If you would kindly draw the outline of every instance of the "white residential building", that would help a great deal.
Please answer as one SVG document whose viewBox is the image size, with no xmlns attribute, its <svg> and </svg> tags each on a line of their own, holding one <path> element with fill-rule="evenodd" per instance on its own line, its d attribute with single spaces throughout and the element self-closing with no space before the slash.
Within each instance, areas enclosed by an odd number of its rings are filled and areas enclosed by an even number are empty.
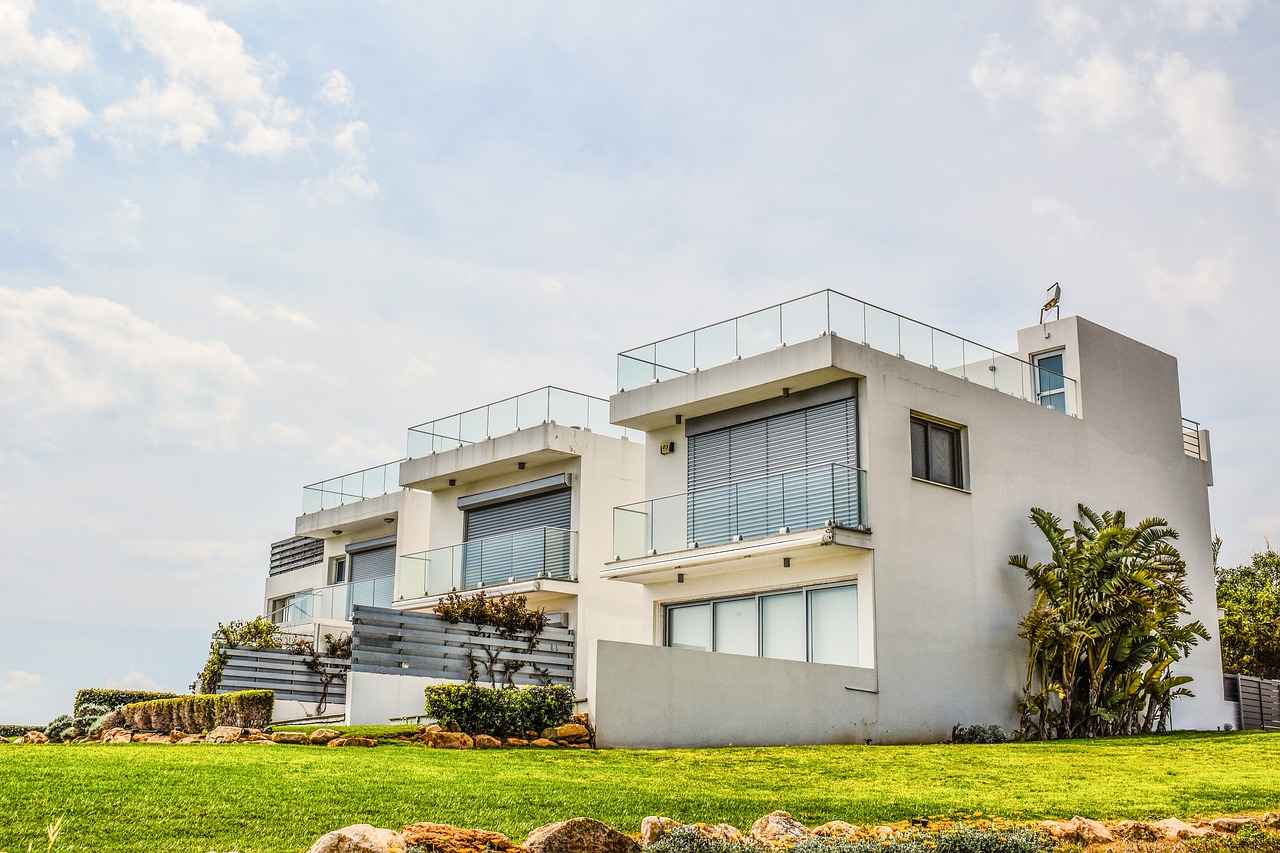
<svg viewBox="0 0 1280 853">
<path fill-rule="evenodd" d="M 1182 417 L 1176 359 L 1075 316 L 1020 330 L 1017 354 L 1004 354 L 837 293 L 825 291 L 621 353 L 609 417 L 588 397 L 592 422 L 549 414 L 510 430 L 492 429 L 492 406 L 416 428 L 394 491 L 300 517 L 297 532 L 324 539 L 324 564 L 272 576 L 267 597 L 279 604 L 288 576 L 333 582 L 334 566 L 397 540 L 399 558 L 391 607 L 424 610 L 450 589 L 501 588 L 523 593 L 577 631 L 576 690 L 606 746 L 937 741 L 956 723 L 1015 724 L 1028 653 L 1016 627 L 1032 600 L 1023 574 L 1007 564 L 1010 553 L 1045 558 L 1046 546 L 1026 517 L 1034 505 L 1074 520 L 1077 504 L 1165 518 L 1180 532 L 1195 617 L 1216 628 L 1207 490 L 1212 480 L 1208 433 Z M 1219 646 L 1215 636 L 1178 665 L 1193 678 L 1196 698 L 1176 701 L 1172 722 L 1179 728 L 1216 728 L 1231 720 L 1223 701 Z M 545 556 L 537 577 L 501 569 L 478 582 L 460 548 L 490 535 L 537 543 L 530 553 L 558 554 L 561 540 L 578 546 L 572 570 Z M 352 718 L 365 723 L 421 697 L 419 683 L 404 691 L 353 672 L 349 712 L 358 711 L 363 694 L 386 696 Z"/>
</svg>

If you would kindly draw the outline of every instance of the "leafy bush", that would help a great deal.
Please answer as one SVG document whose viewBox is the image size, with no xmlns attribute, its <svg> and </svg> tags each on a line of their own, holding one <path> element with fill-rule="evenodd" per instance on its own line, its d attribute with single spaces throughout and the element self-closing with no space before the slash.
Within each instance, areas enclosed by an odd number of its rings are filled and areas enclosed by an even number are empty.
<svg viewBox="0 0 1280 853">
<path fill-rule="evenodd" d="M 278 626 L 261 615 L 250 621 L 234 620 L 226 624 L 219 623 L 211 641 L 209 656 L 204 667 L 190 687 L 194 693 L 206 695 L 216 693 L 227 661 L 226 647 L 242 647 L 252 649 L 276 649 L 281 648 Z"/>
<path fill-rule="evenodd" d="M 925 830 L 912 830 L 890 839 L 870 839 L 854 841 L 819 838 L 796 844 L 791 853 L 906 853 L 1044 853 L 1053 849 L 1054 843 L 1047 835 L 1030 829 L 1006 827 L 970 827 L 958 825 L 952 828 L 932 832 Z"/>
<path fill-rule="evenodd" d="M 748 840 L 745 844 L 719 839 L 708 839 L 701 834 L 696 827 L 687 825 L 674 828 L 665 834 L 657 841 L 645 848 L 646 853 L 751 853 L 763 849 L 753 840 Z"/>
<path fill-rule="evenodd" d="M 25 725 L 9 724 L 0 724 L 0 737 L 10 738 L 23 736 L 29 732 L 35 730 L 42 730 L 42 727 L 33 725 L 29 726 Z"/>
<path fill-rule="evenodd" d="M 566 723 L 572 717 L 573 693 L 562 685 L 522 688 L 492 688 L 469 683 L 433 685 L 426 687 L 425 713 L 443 724 L 455 724 L 464 731 L 473 734 L 485 733 L 504 737 L 517 736 Z"/>
<path fill-rule="evenodd" d="M 956 725 L 952 731 L 951 742 L 957 744 L 1000 744 L 1009 742 L 1011 738 L 999 725 Z"/>
<path fill-rule="evenodd" d="M 41 730 L 51 742 L 58 743 L 75 738 L 72 716 L 63 714 L 57 717 Z"/>
<path fill-rule="evenodd" d="M 270 690 L 252 690 L 218 695 L 197 695 L 129 704 L 123 710 L 124 719 L 134 730 L 167 731 L 177 730 L 196 732 L 221 726 L 231 726 L 260 728 L 270 724 L 274 701 L 274 692 Z"/>
<path fill-rule="evenodd" d="M 97 737 L 103 732 L 110 729 L 122 727 L 127 723 L 122 709 L 116 709 L 100 716 L 91 723 L 86 730 L 86 735 L 91 738 Z"/>
<path fill-rule="evenodd" d="M 90 688 L 80 690 L 76 693 L 73 706 L 73 716 L 80 719 L 82 706 L 89 705 L 103 706 L 104 710 L 99 715 L 109 710 L 121 708 L 128 704 L 143 702 L 158 699 L 176 698 L 178 694 L 167 692 Z"/>
</svg>

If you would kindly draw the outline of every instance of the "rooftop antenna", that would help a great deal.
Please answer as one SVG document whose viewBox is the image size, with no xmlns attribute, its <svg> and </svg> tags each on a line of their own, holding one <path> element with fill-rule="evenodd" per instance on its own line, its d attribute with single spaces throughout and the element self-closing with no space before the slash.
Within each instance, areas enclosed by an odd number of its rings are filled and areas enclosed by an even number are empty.
<svg viewBox="0 0 1280 853">
<path fill-rule="evenodd" d="M 1047 300 L 1040 310 L 1040 324 L 1044 325 L 1046 313 L 1052 310 L 1055 312 L 1055 320 L 1060 318 L 1060 303 L 1061 289 L 1059 283 L 1056 282 L 1046 290 Z"/>
</svg>

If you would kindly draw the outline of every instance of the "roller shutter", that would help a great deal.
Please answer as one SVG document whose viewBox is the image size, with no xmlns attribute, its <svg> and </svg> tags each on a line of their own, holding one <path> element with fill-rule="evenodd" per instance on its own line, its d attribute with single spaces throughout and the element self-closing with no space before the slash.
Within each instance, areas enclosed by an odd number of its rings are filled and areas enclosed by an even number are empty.
<svg viewBox="0 0 1280 853">
<path fill-rule="evenodd" d="M 565 488 L 559 490 L 467 511 L 464 540 L 468 542 L 528 529 L 546 527 L 569 529 L 571 524 L 571 489 Z"/>
</svg>

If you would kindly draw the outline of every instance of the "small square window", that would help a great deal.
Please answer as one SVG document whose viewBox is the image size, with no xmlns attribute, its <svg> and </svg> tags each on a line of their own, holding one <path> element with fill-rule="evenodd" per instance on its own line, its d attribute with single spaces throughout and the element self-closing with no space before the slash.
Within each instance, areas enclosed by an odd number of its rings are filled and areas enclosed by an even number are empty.
<svg viewBox="0 0 1280 853">
<path fill-rule="evenodd" d="M 961 451 L 961 431 L 957 428 L 935 422 L 913 417 L 911 425 L 912 477 L 963 489 L 963 467 Z"/>
</svg>

